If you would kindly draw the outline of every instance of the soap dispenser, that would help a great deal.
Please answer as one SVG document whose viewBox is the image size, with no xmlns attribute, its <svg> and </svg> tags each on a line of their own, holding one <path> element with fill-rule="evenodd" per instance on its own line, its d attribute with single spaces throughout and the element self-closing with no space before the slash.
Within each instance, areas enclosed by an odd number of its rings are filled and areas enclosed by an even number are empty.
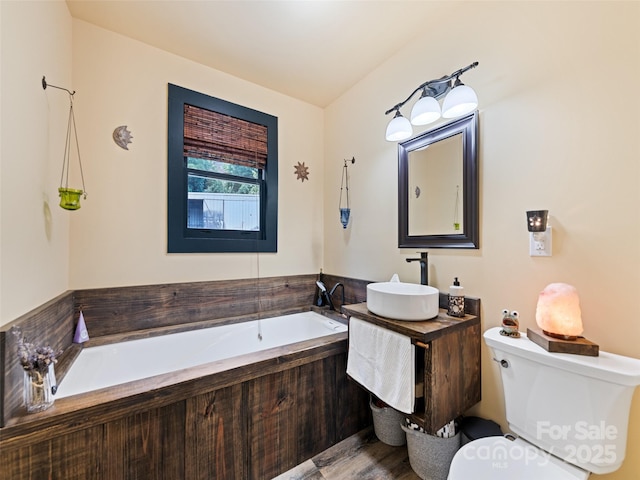
<svg viewBox="0 0 640 480">
<path fill-rule="evenodd" d="M 448 315 L 456 317 L 465 317 L 464 294 L 464 290 L 456 276 L 453 283 L 450 288 L 448 307 Z"/>
</svg>

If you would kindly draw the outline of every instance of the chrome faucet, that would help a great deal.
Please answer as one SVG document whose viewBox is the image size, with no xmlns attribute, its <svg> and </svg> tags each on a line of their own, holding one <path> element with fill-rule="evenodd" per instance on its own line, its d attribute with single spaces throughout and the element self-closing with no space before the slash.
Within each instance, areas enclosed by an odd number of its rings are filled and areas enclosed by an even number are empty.
<svg viewBox="0 0 640 480">
<path fill-rule="evenodd" d="M 423 285 L 428 285 L 428 252 L 420 252 L 420 258 L 407 258 L 405 261 L 409 263 L 415 261 L 420 261 L 420 283 Z"/>
</svg>

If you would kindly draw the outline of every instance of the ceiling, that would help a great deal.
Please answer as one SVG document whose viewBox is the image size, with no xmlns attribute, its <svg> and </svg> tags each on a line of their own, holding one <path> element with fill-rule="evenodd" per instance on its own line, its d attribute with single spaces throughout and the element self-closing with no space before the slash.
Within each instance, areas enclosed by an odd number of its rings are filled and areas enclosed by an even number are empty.
<svg viewBox="0 0 640 480">
<path fill-rule="evenodd" d="M 447 2 L 439 1 L 389 0 L 318 1 L 306 0 L 289 1 L 153 0 L 134 1 L 123 0 L 66 0 L 72 16 L 256 84 L 321 107 L 327 106 L 419 34 L 428 19 L 434 18 Z"/>
</svg>

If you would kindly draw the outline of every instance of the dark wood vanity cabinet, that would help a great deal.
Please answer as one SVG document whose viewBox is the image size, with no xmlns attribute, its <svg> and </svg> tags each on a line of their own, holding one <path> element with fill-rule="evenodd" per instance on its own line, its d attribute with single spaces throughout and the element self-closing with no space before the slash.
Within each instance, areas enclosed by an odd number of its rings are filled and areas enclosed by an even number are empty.
<svg viewBox="0 0 640 480">
<path fill-rule="evenodd" d="M 411 415 L 413 422 L 421 426 L 429 433 L 433 434 L 450 421 L 460 416 L 481 400 L 481 347 L 480 300 L 466 297 L 465 302 L 466 317 L 458 318 L 448 316 L 445 310 L 441 309 L 437 318 L 426 321 L 399 321 L 377 316 L 368 311 L 365 303 L 342 307 L 346 314 L 408 336 L 416 347 L 416 389 L 415 412 Z"/>
</svg>

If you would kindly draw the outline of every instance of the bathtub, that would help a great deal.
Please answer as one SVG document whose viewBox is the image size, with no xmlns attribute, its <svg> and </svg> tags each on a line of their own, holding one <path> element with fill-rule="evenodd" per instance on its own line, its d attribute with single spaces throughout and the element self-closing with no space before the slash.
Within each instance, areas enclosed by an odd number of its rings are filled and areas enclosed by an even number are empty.
<svg viewBox="0 0 640 480">
<path fill-rule="evenodd" d="M 88 392 L 225 359 L 347 331 L 347 325 L 311 311 L 292 314 L 159 336 L 113 344 L 84 348 L 78 356 L 60 384 L 55 395 L 56 399 Z"/>
</svg>

